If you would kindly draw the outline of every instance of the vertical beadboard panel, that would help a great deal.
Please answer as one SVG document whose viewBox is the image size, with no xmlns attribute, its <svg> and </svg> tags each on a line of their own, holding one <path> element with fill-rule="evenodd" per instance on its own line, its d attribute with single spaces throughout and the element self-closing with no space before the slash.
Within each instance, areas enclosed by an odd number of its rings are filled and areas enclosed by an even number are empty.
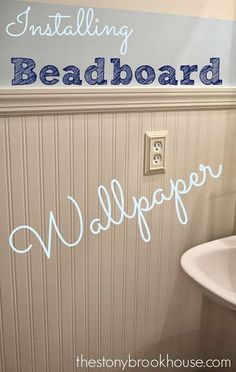
<svg viewBox="0 0 236 372">
<path fill-rule="evenodd" d="M 14 324 L 17 343 L 18 371 L 31 371 L 31 360 L 32 356 L 30 348 L 29 315 L 28 295 L 27 272 L 26 265 L 27 261 L 27 257 L 23 255 L 12 255 L 12 268 L 11 272 L 14 297 Z M 10 204 L 10 214 L 9 218 L 11 227 L 21 224 L 22 219 L 26 218 L 24 205 L 26 204 L 23 185 L 24 181 L 24 174 L 23 155 L 22 151 L 23 145 L 23 135 L 22 130 L 23 118 L 18 118 L 16 119 L 9 119 L 6 130 L 8 153 L 8 161 L 9 177 L 11 184 L 10 195 L 11 193 Z M 16 246 L 21 247 L 26 245 L 25 234 L 19 234 L 15 239 Z"/>
<path fill-rule="evenodd" d="M 111 351 L 112 338 L 111 337 L 111 324 L 112 310 L 111 306 L 112 302 L 112 288 L 113 284 L 112 279 L 112 260 L 113 256 L 112 237 L 112 232 L 111 230 L 105 234 L 98 237 L 100 247 L 99 270 L 99 313 L 100 317 L 99 352 L 100 355 L 110 355 Z M 99 181 L 103 184 L 108 185 L 114 176 L 114 150 L 113 146 L 114 114 L 103 114 L 101 118 L 100 137 L 100 174 Z M 103 217 L 101 213 L 98 216 Z"/>
<path fill-rule="evenodd" d="M 88 233 L 86 249 L 87 253 L 86 271 L 87 279 L 86 277 L 87 301 L 86 305 L 87 329 L 86 337 L 87 339 L 87 351 L 86 356 L 91 355 L 92 358 L 99 358 L 99 347 L 98 343 L 99 339 L 99 325 L 98 321 L 99 317 L 99 289 L 100 285 L 99 276 L 99 255 L 100 251 L 99 240 L 96 236 Z M 89 223 L 91 219 L 99 216 L 99 213 L 97 197 L 97 187 L 100 183 L 100 155 L 99 151 L 100 145 L 100 139 L 101 119 L 100 115 L 91 115 L 87 117 L 87 157 L 86 161 L 87 165 L 87 209 L 84 211 L 85 215 L 86 223 L 85 227 L 88 232 L 89 227 Z"/>
<path fill-rule="evenodd" d="M 0 118 L 0 176 L 1 237 L 0 264 L 0 364 L 2 372 L 28 372 L 75 371 L 75 356 L 81 354 L 90 358 L 126 358 L 129 353 L 140 358 L 155 358 L 160 352 L 179 357 L 198 357 L 201 350 L 199 344 L 203 342 L 201 330 L 204 320 L 201 316 L 202 300 L 200 292 L 182 272 L 179 262 L 182 253 L 192 246 L 208 240 L 235 233 L 236 159 L 235 137 L 236 133 L 236 110 L 209 111 L 151 112 L 50 115 Z M 146 217 L 151 230 L 152 240 L 148 245 L 142 241 L 136 220 L 125 220 L 123 224 L 113 227 L 96 237 L 89 232 L 90 219 L 98 217 L 106 224 L 106 217 L 99 206 L 97 194 L 97 185 L 104 184 L 109 191 L 112 177 L 118 179 L 124 191 L 126 211 L 132 212 L 132 196 L 144 195 L 150 198 L 155 189 L 162 188 L 168 193 L 170 178 L 184 178 L 187 182 L 190 172 L 195 170 L 201 162 L 217 168 L 221 161 L 224 166 L 224 176 L 216 181 L 210 180 L 201 188 L 195 189 L 183 198 L 189 218 L 189 224 L 183 227 L 177 219 L 173 201 L 154 208 Z M 48 238 L 48 223 L 49 211 L 53 212 L 65 240 L 74 242 L 80 230 L 78 218 L 74 208 L 68 200 L 66 195 L 70 195 L 79 203 L 84 219 L 84 234 L 78 248 L 66 248 L 53 232 L 51 259 L 47 259 L 37 239 L 28 233 L 16 235 L 15 241 L 16 247 L 24 247 L 32 242 L 32 251 L 26 255 L 13 254 L 8 245 L 8 236 L 13 227 L 23 224 L 29 224 L 37 230 L 47 244 Z M 144 138 L 145 130 L 168 130 L 166 174 L 143 176 Z M 226 342 L 229 338 L 226 322 L 222 322 Z M 113 199 L 112 204 L 115 217 L 120 215 Z M 212 307 L 204 302 L 204 312 Z M 211 349 L 208 345 L 204 350 L 210 353 Z"/>
<path fill-rule="evenodd" d="M 111 335 L 112 339 L 111 348 L 111 355 L 118 358 L 123 355 L 124 331 L 124 302 L 125 290 L 124 273 L 125 265 L 124 267 L 126 249 L 125 251 L 125 243 L 126 233 L 125 224 L 112 228 L 113 238 L 113 253 L 112 280 L 113 286 L 112 290 L 113 302 L 111 305 L 112 316 L 111 327 Z M 115 114 L 114 123 L 113 143 L 114 147 L 113 155 L 115 158 L 114 178 L 118 179 L 124 187 L 126 186 L 125 182 L 127 169 L 127 149 L 128 137 L 127 118 L 127 114 L 123 113 Z"/>
<path fill-rule="evenodd" d="M 74 334 L 75 345 L 73 345 L 73 359 L 75 355 L 80 354 L 86 355 L 87 349 L 87 338 L 86 334 L 87 326 L 87 281 L 86 264 L 87 254 L 86 250 L 87 238 L 87 234 L 85 229 L 84 236 L 77 249 L 71 249 L 71 262 L 72 266 L 71 275 L 74 271 L 73 288 L 73 292 L 72 296 L 74 303 L 74 308 L 71 310 L 73 314 L 73 322 L 72 331 Z M 72 117 L 72 126 L 71 141 L 73 144 L 73 163 L 71 169 L 71 175 L 73 184 L 72 195 L 78 202 L 84 217 L 87 206 L 87 169 L 86 165 L 87 157 L 87 124 L 86 117 L 82 115 Z M 74 210 L 72 212 L 74 224 L 73 222 L 73 234 L 74 240 L 78 235 L 80 228 L 78 218 Z"/>
<path fill-rule="evenodd" d="M 138 255 L 136 261 L 137 269 L 136 298 L 136 306 L 137 308 L 135 312 L 135 348 L 134 352 L 141 349 L 141 342 L 145 341 L 146 334 L 146 330 L 145 328 L 146 324 L 145 320 L 146 306 L 146 284 L 148 265 L 148 250 L 145 243 L 140 239 L 140 233 L 138 228 L 136 228 L 135 233 L 137 234 L 137 238 L 138 246 L 134 246 L 134 250 L 138 249 Z M 150 199 L 150 178 L 145 175 L 144 180 L 145 181 L 138 185 L 138 191 L 134 194 L 138 196 L 145 195 Z M 151 129 L 153 124 L 153 113 L 142 113 L 141 116 L 142 133 Z M 139 137 L 141 135 L 141 139 L 140 146 L 142 150 L 140 157 L 140 165 L 138 165 L 143 167 L 143 159 L 144 139 L 143 135 L 139 133 Z M 139 179 L 143 177 L 143 169 L 139 173 Z M 146 215 L 148 224 L 150 224 L 150 215 Z M 136 245 L 136 242 L 133 243 Z M 128 353 L 128 350 L 125 352 Z"/>
<path fill-rule="evenodd" d="M 16 335 L 14 311 L 14 289 L 12 279 L 12 273 L 13 267 L 12 263 L 13 255 L 8 249 L 8 244 L 7 237 L 9 233 L 11 221 L 10 220 L 10 190 L 11 184 L 9 174 L 10 169 L 9 164 L 9 156 L 7 135 L 8 127 L 8 120 L 1 117 L 1 137 L 0 135 L 1 144 L 0 148 L 1 154 L 1 160 L 0 165 L 2 182 L 0 182 L 1 194 L 0 192 L 1 204 L 1 217 L 5 212 L 4 222 L 1 227 L 1 232 L 0 236 L 1 240 L 1 258 L 0 262 L 1 268 L 1 322 L 1 352 L 2 366 L 7 370 L 17 370 L 18 356 L 17 336 Z"/>
<path fill-rule="evenodd" d="M 41 368 L 46 369 L 45 341 L 44 326 L 44 307 L 43 286 L 44 284 L 42 268 L 42 253 L 40 252 L 41 248 L 36 240 L 33 240 L 34 247 L 28 256 L 28 260 L 27 264 L 28 270 L 28 277 L 30 301 L 30 309 L 31 341 L 32 354 L 33 358 L 32 363 L 32 370 L 37 371 Z M 42 208 L 41 204 L 43 191 L 41 185 L 42 185 L 40 165 L 40 156 L 41 133 L 39 130 L 39 117 L 26 117 L 25 122 L 25 147 L 26 169 L 27 191 L 28 205 L 25 206 L 28 216 L 28 221 L 24 221 L 34 227 L 37 231 L 41 233 Z M 27 246 L 32 238 L 28 233 L 27 240 Z M 40 328 L 42 332 L 38 332 Z"/>
<path fill-rule="evenodd" d="M 61 307 L 59 307 L 59 300 L 60 292 L 58 274 L 59 249 L 55 235 L 52 246 L 52 259 L 49 261 L 43 252 L 41 252 L 41 261 L 43 280 L 43 320 L 44 338 L 45 358 L 46 360 L 45 371 L 51 371 L 56 365 L 57 370 L 60 370 L 62 354 L 61 349 L 61 334 L 60 321 Z M 58 192 L 57 188 L 58 178 L 58 167 L 57 162 L 58 150 L 58 131 L 57 116 L 43 117 L 39 117 L 39 155 L 40 189 L 41 228 L 41 232 L 45 242 L 47 242 L 48 236 L 48 216 L 51 209 L 55 214 L 57 222 L 60 217 L 58 211 Z"/>
</svg>

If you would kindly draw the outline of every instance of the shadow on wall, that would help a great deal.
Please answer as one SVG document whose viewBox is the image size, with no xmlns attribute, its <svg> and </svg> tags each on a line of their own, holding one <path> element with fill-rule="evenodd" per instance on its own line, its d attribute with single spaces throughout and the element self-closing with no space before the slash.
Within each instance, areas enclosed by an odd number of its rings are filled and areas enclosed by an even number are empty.
<svg viewBox="0 0 236 372">
<path fill-rule="evenodd" d="M 210 359 L 231 359 L 233 366 L 236 365 L 236 356 L 235 352 L 236 336 L 236 313 L 213 302 L 203 295 L 198 286 L 182 272 L 179 263 L 181 253 L 180 251 L 174 263 L 179 266 L 176 276 L 173 279 L 173 286 L 167 305 L 168 311 L 164 314 L 160 314 L 159 331 L 155 337 L 157 343 L 151 343 L 144 349 L 137 351 L 132 357 L 136 359 L 158 359 L 160 354 L 164 357 L 168 354 L 171 359 L 201 359 L 205 360 Z M 225 137 L 223 162 L 225 175 L 222 179 L 219 192 L 211 195 L 209 203 L 205 201 L 203 195 L 199 195 L 196 200 L 194 210 L 189 228 L 189 233 L 185 241 L 185 246 L 190 247 L 194 244 L 199 244 L 207 240 L 211 240 L 223 237 L 222 233 L 229 235 L 236 233 L 236 174 L 231 170 L 236 170 L 236 149 L 230 139 L 236 138 L 236 126 L 232 121 L 229 115 L 229 124 L 226 129 Z M 202 208 L 208 208 L 207 218 L 206 222 L 201 220 Z M 169 372 L 180 369 L 171 368 L 159 368 L 160 372 Z M 231 370 L 231 368 L 221 367 L 214 369 L 223 372 Z M 224 224 L 222 227 L 222 216 L 218 218 L 219 213 L 225 213 Z M 151 372 L 154 368 L 140 368 L 139 370 Z M 196 320 L 196 313 L 202 314 Z M 189 355 L 189 350 L 194 350 L 193 354 Z M 197 231 L 194 226 L 201 226 Z M 212 369 L 205 368 L 201 370 L 207 371 Z M 186 293 L 192 294 L 186 298 Z M 178 349 L 178 354 L 174 353 Z"/>
<path fill-rule="evenodd" d="M 226 127 L 226 131 L 224 151 L 224 163 L 228 165 L 225 170 L 226 173 L 222 180 L 223 184 L 222 185 L 223 190 L 232 190 L 232 194 L 234 194 L 230 199 L 230 206 L 233 211 L 233 223 L 232 234 L 236 234 L 236 149 L 235 142 L 230 140 L 230 138 L 234 138 L 236 141 L 236 127 L 233 115 L 229 119 L 229 124 L 232 124 Z M 236 22 L 234 23 L 235 29 L 235 41 L 236 39 Z M 235 6 L 235 15 L 236 13 L 236 4 Z"/>
<path fill-rule="evenodd" d="M 166 317 L 166 322 L 160 340 L 162 340 L 153 351 L 157 353 L 170 354 L 170 350 L 172 351 L 171 356 L 175 358 L 200 358 L 204 359 L 213 358 L 230 358 L 234 366 L 236 362 L 235 346 L 236 342 L 236 314 L 228 309 L 213 303 L 204 296 L 201 302 L 202 295 L 197 285 L 191 280 L 179 269 L 177 275 Z M 232 235 L 236 233 L 236 150 L 231 138 L 236 138 L 236 126 L 230 112 L 226 128 L 224 142 L 224 155 L 222 161 L 224 165 L 224 176 L 221 180 L 220 191 L 211 195 L 209 203 L 204 202 L 204 195 L 199 195 L 196 200 L 194 209 L 189 227 L 189 233 L 186 239 L 185 246 L 189 247 L 210 240 Z M 200 323 L 197 325 L 192 309 L 198 308 L 201 315 Z M 202 222 L 202 209 L 208 208 L 207 220 Z M 186 350 L 196 350 L 195 355 L 186 354 Z M 173 350 L 180 350 L 177 355 L 173 355 Z M 175 329 L 176 335 L 171 334 L 171 329 Z M 191 293 L 191 297 L 186 298 L 186 293 Z M 193 228 L 199 225 L 201 230 Z M 224 372 L 224 368 L 217 369 Z M 178 324 L 176 327 L 176 319 L 178 319 Z M 191 349 L 188 345 L 192 342 Z M 222 220 L 222 213 L 224 213 L 224 217 Z"/>
<path fill-rule="evenodd" d="M 236 363 L 236 355 L 235 351 L 236 337 L 236 312 L 233 311 L 211 301 L 211 300 L 204 296 L 202 305 L 201 334 L 200 353 L 202 358 L 231 359 L 234 370 Z M 229 124 L 226 129 L 224 149 L 224 157 L 223 161 L 225 165 L 225 177 L 222 178 L 222 191 L 219 195 L 211 197 L 212 213 L 213 216 L 217 216 L 217 213 L 220 213 L 221 206 L 226 204 L 228 209 L 228 215 L 225 216 L 226 221 L 225 222 L 228 226 L 224 225 L 224 231 L 229 231 L 228 235 L 232 235 L 236 234 L 236 163 L 236 149 L 232 142 L 231 144 L 230 138 L 236 138 L 236 126 L 229 115 Z M 215 223 L 213 233 L 220 237 L 221 235 L 220 228 L 222 227 Z M 222 367 L 217 369 L 223 372 L 231 370 L 231 369 Z"/>
<path fill-rule="evenodd" d="M 145 359 L 150 360 L 155 359 L 159 360 L 159 354 L 164 359 L 168 353 L 170 359 L 174 360 L 176 359 L 185 360 L 194 359 L 196 360 L 200 358 L 204 361 L 210 359 L 215 360 L 230 359 L 233 367 L 236 363 L 235 347 L 236 341 L 236 312 L 233 311 L 213 302 L 204 295 L 202 295 L 198 286 L 180 271 L 176 280 L 176 284 L 173 291 L 168 311 L 166 314 L 166 320 L 163 331 L 159 337 L 160 341 L 150 345 L 131 356 L 135 359 Z M 201 317 L 198 329 L 191 329 L 192 323 L 194 322 L 192 308 L 198 306 Z M 169 368 L 159 368 L 159 372 L 170 372 L 179 370 L 179 368 L 172 368 L 170 363 Z M 218 371 L 225 372 L 232 370 L 231 368 L 218 367 L 213 369 Z M 176 319 L 178 319 L 178 331 L 175 335 L 171 333 L 174 328 L 176 332 Z M 140 371 L 146 371 L 150 372 L 154 370 L 153 368 L 139 368 Z M 191 297 L 186 299 L 184 294 L 190 293 L 187 287 L 191 287 Z M 201 369 L 199 368 L 195 371 L 209 371 L 213 368 L 207 368 Z M 196 350 L 191 356 L 186 350 Z M 178 296 L 182 297 L 180 302 L 176 303 Z M 178 355 L 173 351 L 178 349 Z M 172 325 L 175 321 L 175 326 Z"/>
<path fill-rule="evenodd" d="M 234 122 L 233 116 L 229 113 L 228 125 L 226 127 L 224 142 L 224 154 L 223 159 L 219 159 L 224 166 L 223 177 L 221 178 L 220 191 L 216 193 L 212 193 L 208 204 L 205 199 L 204 194 L 197 196 L 194 209 L 189 225 L 189 229 L 190 233 L 187 239 L 187 246 L 192 247 L 195 241 L 194 245 L 203 243 L 207 241 L 218 239 L 236 234 L 236 148 L 233 143 L 232 138 L 236 138 L 236 126 Z M 208 216 L 207 221 L 202 221 L 202 211 L 204 208 L 208 208 Z M 197 231 L 194 226 L 199 226 Z M 224 215 L 222 219 L 222 214 Z"/>
<path fill-rule="evenodd" d="M 170 297 L 168 310 L 164 315 L 163 323 L 162 321 L 161 323 L 162 317 L 160 313 L 159 322 L 160 326 L 155 338 L 157 343 L 147 343 L 147 347 L 137 351 L 131 356 L 136 360 L 141 359 L 150 361 L 154 359 L 159 360 L 159 356 L 165 358 L 168 354 L 170 359 L 174 360 L 176 359 L 185 360 L 193 358 L 198 360 L 199 356 L 199 339 L 201 335 L 200 324 L 200 319 L 196 322 L 195 316 L 197 308 L 197 313 L 201 313 L 201 293 L 199 290 L 187 276 L 183 273 L 180 267 L 179 268 L 173 289 Z M 170 361 L 169 368 L 158 368 L 158 371 L 163 372 L 172 372 L 175 370 L 181 370 L 178 368 L 173 368 Z M 137 370 L 149 372 L 152 372 L 157 369 L 151 367 L 149 368 L 141 367 Z M 190 293 L 193 295 L 186 300 L 186 293 Z M 190 355 L 188 350 L 194 350 L 194 353 Z M 116 372 L 120 371 L 120 369 L 113 370 Z M 193 307 L 196 311 L 192 311 Z M 193 324 L 195 324 L 195 328 L 194 330 Z M 128 368 L 124 370 L 129 370 Z"/>
<path fill-rule="evenodd" d="M 235 312 L 220 305 L 203 296 L 202 311 L 201 329 L 200 344 L 200 355 L 202 359 L 230 359 L 232 363 L 232 368 L 233 369 L 229 368 L 220 367 L 216 369 L 224 372 L 232 370 L 235 370 L 236 360 L 235 350 L 236 338 L 236 312 Z M 208 368 L 203 370 L 208 371 Z"/>
<path fill-rule="evenodd" d="M 232 31 L 231 46 L 230 55 L 229 62 L 230 60 L 229 71 L 229 76 L 232 80 L 234 76 L 235 78 L 236 76 L 236 62 L 235 64 L 236 56 L 236 50 L 235 46 L 236 40 L 236 21 L 232 22 Z M 236 17 L 236 2 L 234 5 L 234 17 Z M 231 84 L 233 86 L 235 86 L 236 84 L 236 80 L 233 80 Z"/>
</svg>

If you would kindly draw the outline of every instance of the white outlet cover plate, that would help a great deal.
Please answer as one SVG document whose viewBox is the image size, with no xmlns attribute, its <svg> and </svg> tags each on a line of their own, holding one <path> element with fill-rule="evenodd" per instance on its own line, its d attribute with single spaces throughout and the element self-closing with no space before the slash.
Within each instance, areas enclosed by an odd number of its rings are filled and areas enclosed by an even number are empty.
<svg viewBox="0 0 236 372">
<path fill-rule="evenodd" d="M 151 131 L 145 133 L 145 146 L 144 167 L 144 174 L 147 175 L 155 174 L 160 173 L 164 173 L 165 171 L 166 157 L 166 147 L 167 131 Z M 154 141 L 161 141 L 163 146 L 162 147 L 159 151 L 157 150 L 158 151 L 153 150 L 153 145 Z M 155 156 L 156 155 L 159 154 L 162 156 L 162 160 L 160 164 L 154 164 L 152 160 L 154 155 Z"/>
</svg>

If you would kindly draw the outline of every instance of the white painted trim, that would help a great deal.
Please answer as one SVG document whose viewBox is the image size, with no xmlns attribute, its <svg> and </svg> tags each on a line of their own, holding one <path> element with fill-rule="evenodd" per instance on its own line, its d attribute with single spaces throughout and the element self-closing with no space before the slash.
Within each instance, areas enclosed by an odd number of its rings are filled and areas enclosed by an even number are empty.
<svg viewBox="0 0 236 372">
<path fill-rule="evenodd" d="M 181 110 L 208 109 L 231 109 L 236 108 L 236 88 L 213 88 L 209 89 L 205 88 L 164 88 L 160 89 L 150 88 L 105 88 L 39 88 L 0 89 L 0 116 L 9 115 L 28 114 L 69 113 L 91 112 L 136 111 Z"/>
</svg>

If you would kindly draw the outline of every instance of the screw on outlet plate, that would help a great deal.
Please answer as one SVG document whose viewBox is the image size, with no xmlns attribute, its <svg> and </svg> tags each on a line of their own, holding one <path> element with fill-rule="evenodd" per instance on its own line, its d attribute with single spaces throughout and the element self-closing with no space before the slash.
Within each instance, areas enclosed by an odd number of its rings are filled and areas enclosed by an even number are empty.
<svg viewBox="0 0 236 372">
<path fill-rule="evenodd" d="M 165 172 L 165 158 L 166 142 L 167 132 L 162 131 L 160 132 L 153 131 L 155 132 L 146 132 L 145 135 L 145 149 L 144 170 L 144 174 L 149 175 L 147 174 L 152 174 Z"/>
</svg>

